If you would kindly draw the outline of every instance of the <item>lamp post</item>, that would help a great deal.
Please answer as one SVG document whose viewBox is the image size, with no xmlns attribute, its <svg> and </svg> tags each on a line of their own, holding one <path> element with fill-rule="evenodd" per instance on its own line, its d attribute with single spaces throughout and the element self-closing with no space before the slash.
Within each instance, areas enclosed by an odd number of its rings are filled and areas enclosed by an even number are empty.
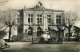
<svg viewBox="0 0 80 52">
<path fill-rule="evenodd" d="M 33 42 L 33 29 L 32 30 L 32 44 Z M 33 28 L 33 24 L 34 25 L 33 23 L 32 28 Z"/>
</svg>

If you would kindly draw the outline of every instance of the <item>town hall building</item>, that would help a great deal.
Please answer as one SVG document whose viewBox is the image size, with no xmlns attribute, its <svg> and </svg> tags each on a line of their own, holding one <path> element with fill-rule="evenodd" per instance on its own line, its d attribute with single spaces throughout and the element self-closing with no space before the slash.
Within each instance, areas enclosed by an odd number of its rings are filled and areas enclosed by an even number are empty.
<svg viewBox="0 0 80 52">
<path fill-rule="evenodd" d="M 62 25 L 64 21 L 63 19 L 64 17 L 64 11 L 63 10 L 59 10 L 49 9 L 45 8 L 41 2 L 37 2 L 39 3 L 37 4 L 33 7 L 32 8 L 28 8 L 24 7 L 24 9 L 18 10 L 15 11 L 14 9 L 14 11 L 19 14 L 17 15 L 16 13 L 17 18 L 16 16 L 17 22 L 17 28 L 16 33 L 17 31 L 17 36 L 16 40 L 28 41 L 32 41 L 32 40 L 36 41 L 43 35 L 45 31 L 49 33 L 48 34 L 51 36 L 49 37 L 55 40 L 53 41 L 57 41 L 61 39 L 62 40 L 63 40 L 64 34 L 63 26 Z"/>
<path fill-rule="evenodd" d="M 50 32 L 50 37 L 53 38 L 57 38 L 55 39 L 62 38 L 63 38 L 64 34 L 63 30 L 62 29 L 63 26 L 62 26 L 64 15 L 64 11 L 63 10 L 59 10 L 49 9 L 45 8 L 41 2 L 38 2 L 38 4 L 32 8 L 25 8 L 19 11 L 20 15 L 20 16 L 21 17 L 17 18 L 18 22 L 18 26 L 19 24 L 17 31 L 18 35 L 21 35 L 19 36 L 24 35 L 23 38 L 26 39 L 28 40 L 26 41 L 31 41 L 33 37 L 34 38 L 37 38 L 41 36 L 44 30 L 45 27 L 46 30 Z M 44 17 L 48 18 L 47 19 L 47 23 L 44 23 L 45 19 Z M 61 29 L 60 32 L 60 33 L 58 33 L 59 31 L 57 30 Z M 44 27 L 44 25 L 48 25 L 46 26 Z"/>
</svg>

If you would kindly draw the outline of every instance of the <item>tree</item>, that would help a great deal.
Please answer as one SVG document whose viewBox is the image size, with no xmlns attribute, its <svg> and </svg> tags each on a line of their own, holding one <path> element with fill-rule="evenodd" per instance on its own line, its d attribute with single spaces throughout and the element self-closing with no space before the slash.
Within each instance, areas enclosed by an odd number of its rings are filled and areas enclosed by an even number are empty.
<svg viewBox="0 0 80 52">
<path fill-rule="evenodd" d="M 0 38 L 3 38 L 6 34 L 8 32 L 4 31 L 0 31 Z"/>
<path fill-rule="evenodd" d="M 0 23 L 4 24 L 3 28 L 4 27 L 6 27 L 5 26 L 9 28 L 9 42 L 10 40 L 11 34 L 11 30 L 12 28 L 16 23 L 15 19 L 16 21 L 15 16 L 17 14 L 13 13 L 13 11 L 12 10 L 8 10 L 8 11 L 1 12 L 0 17 Z M 6 30 L 7 29 L 5 29 L 5 30 Z"/>
<path fill-rule="evenodd" d="M 73 26 L 78 19 L 78 14 L 76 12 L 72 11 L 67 11 L 69 12 L 65 12 L 65 14 L 63 15 L 65 15 L 63 20 L 64 20 L 63 26 L 68 29 L 68 41 L 70 41 L 71 31 L 72 26 Z"/>
<path fill-rule="evenodd" d="M 74 30 L 76 34 L 76 38 L 78 42 L 79 40 L 80 28 L 76 26 L 74 26 Z"/>
</svg>

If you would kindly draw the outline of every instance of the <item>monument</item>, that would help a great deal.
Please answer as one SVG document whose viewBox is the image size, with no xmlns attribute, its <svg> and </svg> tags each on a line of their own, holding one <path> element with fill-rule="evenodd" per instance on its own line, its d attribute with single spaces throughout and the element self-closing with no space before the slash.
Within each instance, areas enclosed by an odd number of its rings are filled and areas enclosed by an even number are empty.
<svg viewBox="0 0 80 52">
<path fill-rule="evenodd" d="M 49 38 L 50 40 L 50 33 L 49 35 L 48 24 L 47 17 L 44 13 L 43 15 L 43 19 L 44 17 L 43 22 L 43 32 L 42 36 L 46 42 L 47 41 L 48 41 Z"/>
</svg>

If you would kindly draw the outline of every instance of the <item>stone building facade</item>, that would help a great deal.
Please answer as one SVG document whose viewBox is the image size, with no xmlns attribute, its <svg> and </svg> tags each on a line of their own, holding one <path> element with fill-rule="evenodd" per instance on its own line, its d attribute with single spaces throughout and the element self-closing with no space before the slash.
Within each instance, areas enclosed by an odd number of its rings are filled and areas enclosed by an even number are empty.
<svg viewBox="0 0 80 52">
<path fill-rule="evenodd" d="M 18 19 L 18 30 L 17 28 L 18 32 L 17 30 L 18 34 L 18 35 L 23 36 L 23 40 L 26 39 L 27 41 L 31 41 L 32 39 L 33 37 L 33 39 L 36 38 L 40 37 L 41 36 L 43 31 L 45 30 L 43 29 L 46 28 L 46 30 L 50 32 L 50 37 L 53 38 L 57 39 L 62 38 L 63 38 L 64 34 L 64 32 L 65 31 L 61 30 L 62 29 L 62 25 L 64 16 L 64 11 L 63 10 L 59 10 L 49 9 L 45 8 L 41 2 L 38 2 L 38 4 L 32 8 L 25 8 L 19 11 L 20 15 L 20 17 Z M 45 19 L 46 16 L 47 20 L 47 23 L 44 23 Z M 44 25 L 48 25 L 45 27 L 44 26 Z M 59 30 L 60 29 L 60 32 Z"/>
<path fill-rule="evenodd" d="M 55 39 L 56 40 L 63 39 L 64 35 L 64 32 L 62 24 L 64 21 L 63 22 L 64 15 L 64 11 L 63 10 L 59 10 L 49 9 L 45 8 L 41 2 L 38 2 L 38 4 L 32 8 L 25 8 L 24 6 L 24 9 L 18 10 L 14 10 L 15 14 L 16 12 L 16 17 L 17 23 L 16 24 L 17 28 L 16 28 L 15 32 L 18 32 L 16 33 L 17 35 L 17 39 L 20 40 L 32 41 L 32 39 L 34 39 L 38 38 L 43 34 L 44 30 L 44 29 L 49 32 L 51 38 Z M 45 16 L 47 18 L 47 22 L 45 23 L 44 22 L 46 21 Z M 44 26 L 45 25 L 45 28 Z"/>
</svg>

